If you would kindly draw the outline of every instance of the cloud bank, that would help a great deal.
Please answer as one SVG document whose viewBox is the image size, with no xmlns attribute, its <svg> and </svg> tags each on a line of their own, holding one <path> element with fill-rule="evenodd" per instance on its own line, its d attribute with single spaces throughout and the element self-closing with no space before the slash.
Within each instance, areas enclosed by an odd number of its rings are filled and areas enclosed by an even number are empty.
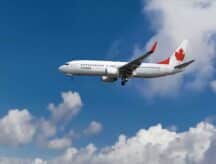
<svg viewBox="0 0 216 164">
<path fill-rule="evenodd" d="M 133 163 L 140 164 L 146 163 L 147 164 L 165 164 L 169 163 L 176 164 L 205 164 L 208 160 L 208 164 L 213 164 L 216 159 L 214 155 L 213 156 L 215 150 L 216 128 L 212 125 L 205 122 L 201 122 L 194 128 L 190 128 L 187 132 L 178 133 L 164 129 L 160 125 L 153 126 L 148 129 L 143 129 L 139 130 L 135 136 L 128 138 L 124 135 L 120 135 L 118 141 L 114 145 L 104 148 L 98 150 L 95 146 L 89 144 L 86 148 L 78 150 L 74 148 L 67 149 L 65 153 L 57 159 L 49 162 L 52 163 L 56 163 L 60 162 L 66 163 L 87 164 L 129 164 Z"/>
<path fill-rule="evenodd" d="M 65 152 L 61 155 L 57 157 L 50 160 L 43 160 L 39 158 L 38 161 L 49 164 L 55 164 L 59 163 L 70 164 L 70 163 L 77 164 L 131 164 L 131 163 L 140 164 L 146 163 L 147 164 L 165 164 L 169 163 L 176 164 L 215 164 L 216 159 L 215 155 L 216 145 L 216 127 L 209 123 L 205 122 L 201 122 L 194 127 L 184 132 L 174 132 L 170 130 L 163 128 L 160 124 L 153 126 L 148 129 L 143 129 L 139 130 L 135 136 L 131 137 L 127 137 L 121 134 L 115 144 L 102 148 L 97 148 L 92 143 L 83 148 L 79 149 L 73 147 L 67 148 Z M 7 160 L 11 161 L 6 158 L 1 161 Z M 36 162 L 33 159 L 32 162 Z"/>
</svg>

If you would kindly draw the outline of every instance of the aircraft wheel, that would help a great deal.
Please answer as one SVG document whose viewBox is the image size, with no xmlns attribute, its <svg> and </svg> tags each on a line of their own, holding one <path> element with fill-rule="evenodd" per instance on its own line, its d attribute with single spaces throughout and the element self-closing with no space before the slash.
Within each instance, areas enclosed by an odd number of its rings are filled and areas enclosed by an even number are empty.
<svg viewBox="0 0 216 164">
<path fill-rule="evenodd" d="M 121 81 L 121 85 L 124 86 L 126 83 L 126 81 Z"/>
</svg>

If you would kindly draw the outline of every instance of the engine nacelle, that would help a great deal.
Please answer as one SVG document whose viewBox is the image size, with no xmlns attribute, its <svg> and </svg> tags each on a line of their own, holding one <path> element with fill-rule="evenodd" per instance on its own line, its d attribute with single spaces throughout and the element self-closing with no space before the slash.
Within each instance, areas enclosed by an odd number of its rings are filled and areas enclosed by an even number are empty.
<svg viewBox="0 0 216 164">
<path fill-rule="evenodd" d="M 116 77 L 114 78 L 118 77 L 119 73 L 118 69 L 116 68 L 111 67 L 107 67 L 106 70 L 106 75 L 110 77 Z"/>
<path fill-rule="evenodd" d="M 106 76 L 102 76 L 101 79 L 103 82 L 109 82 L 107 83 L 115 82 L 117 79 L 117 77 L 112 77 Z"/>
</svg>

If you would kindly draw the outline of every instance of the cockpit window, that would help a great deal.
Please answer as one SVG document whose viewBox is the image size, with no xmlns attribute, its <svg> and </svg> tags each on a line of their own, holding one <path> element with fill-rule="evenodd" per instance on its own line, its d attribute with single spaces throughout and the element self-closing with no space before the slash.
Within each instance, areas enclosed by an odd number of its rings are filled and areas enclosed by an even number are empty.
<svg viewBox="0 0 216 164">
<path fill-rule="evenodd" d="M 64 64 L 66 65 L 70 65 L 70 63 L 68 62 L 66 63 Z"/>
</svg>

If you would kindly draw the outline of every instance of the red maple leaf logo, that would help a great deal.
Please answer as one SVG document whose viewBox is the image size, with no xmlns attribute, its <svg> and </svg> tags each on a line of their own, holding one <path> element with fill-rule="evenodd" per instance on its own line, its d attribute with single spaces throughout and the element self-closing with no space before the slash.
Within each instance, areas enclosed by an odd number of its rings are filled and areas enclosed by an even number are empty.
<svg viewBox="0 0 216 164">
<path fill-rule="evenodd" d="M 178 49 L 180 50 L 176 52 L 175 55 L 176 59 L 179 61 L 183 61 L 185 56 L 185 53 L 183 49 L 181 48 L 182 49 Z"/>
</svg>

